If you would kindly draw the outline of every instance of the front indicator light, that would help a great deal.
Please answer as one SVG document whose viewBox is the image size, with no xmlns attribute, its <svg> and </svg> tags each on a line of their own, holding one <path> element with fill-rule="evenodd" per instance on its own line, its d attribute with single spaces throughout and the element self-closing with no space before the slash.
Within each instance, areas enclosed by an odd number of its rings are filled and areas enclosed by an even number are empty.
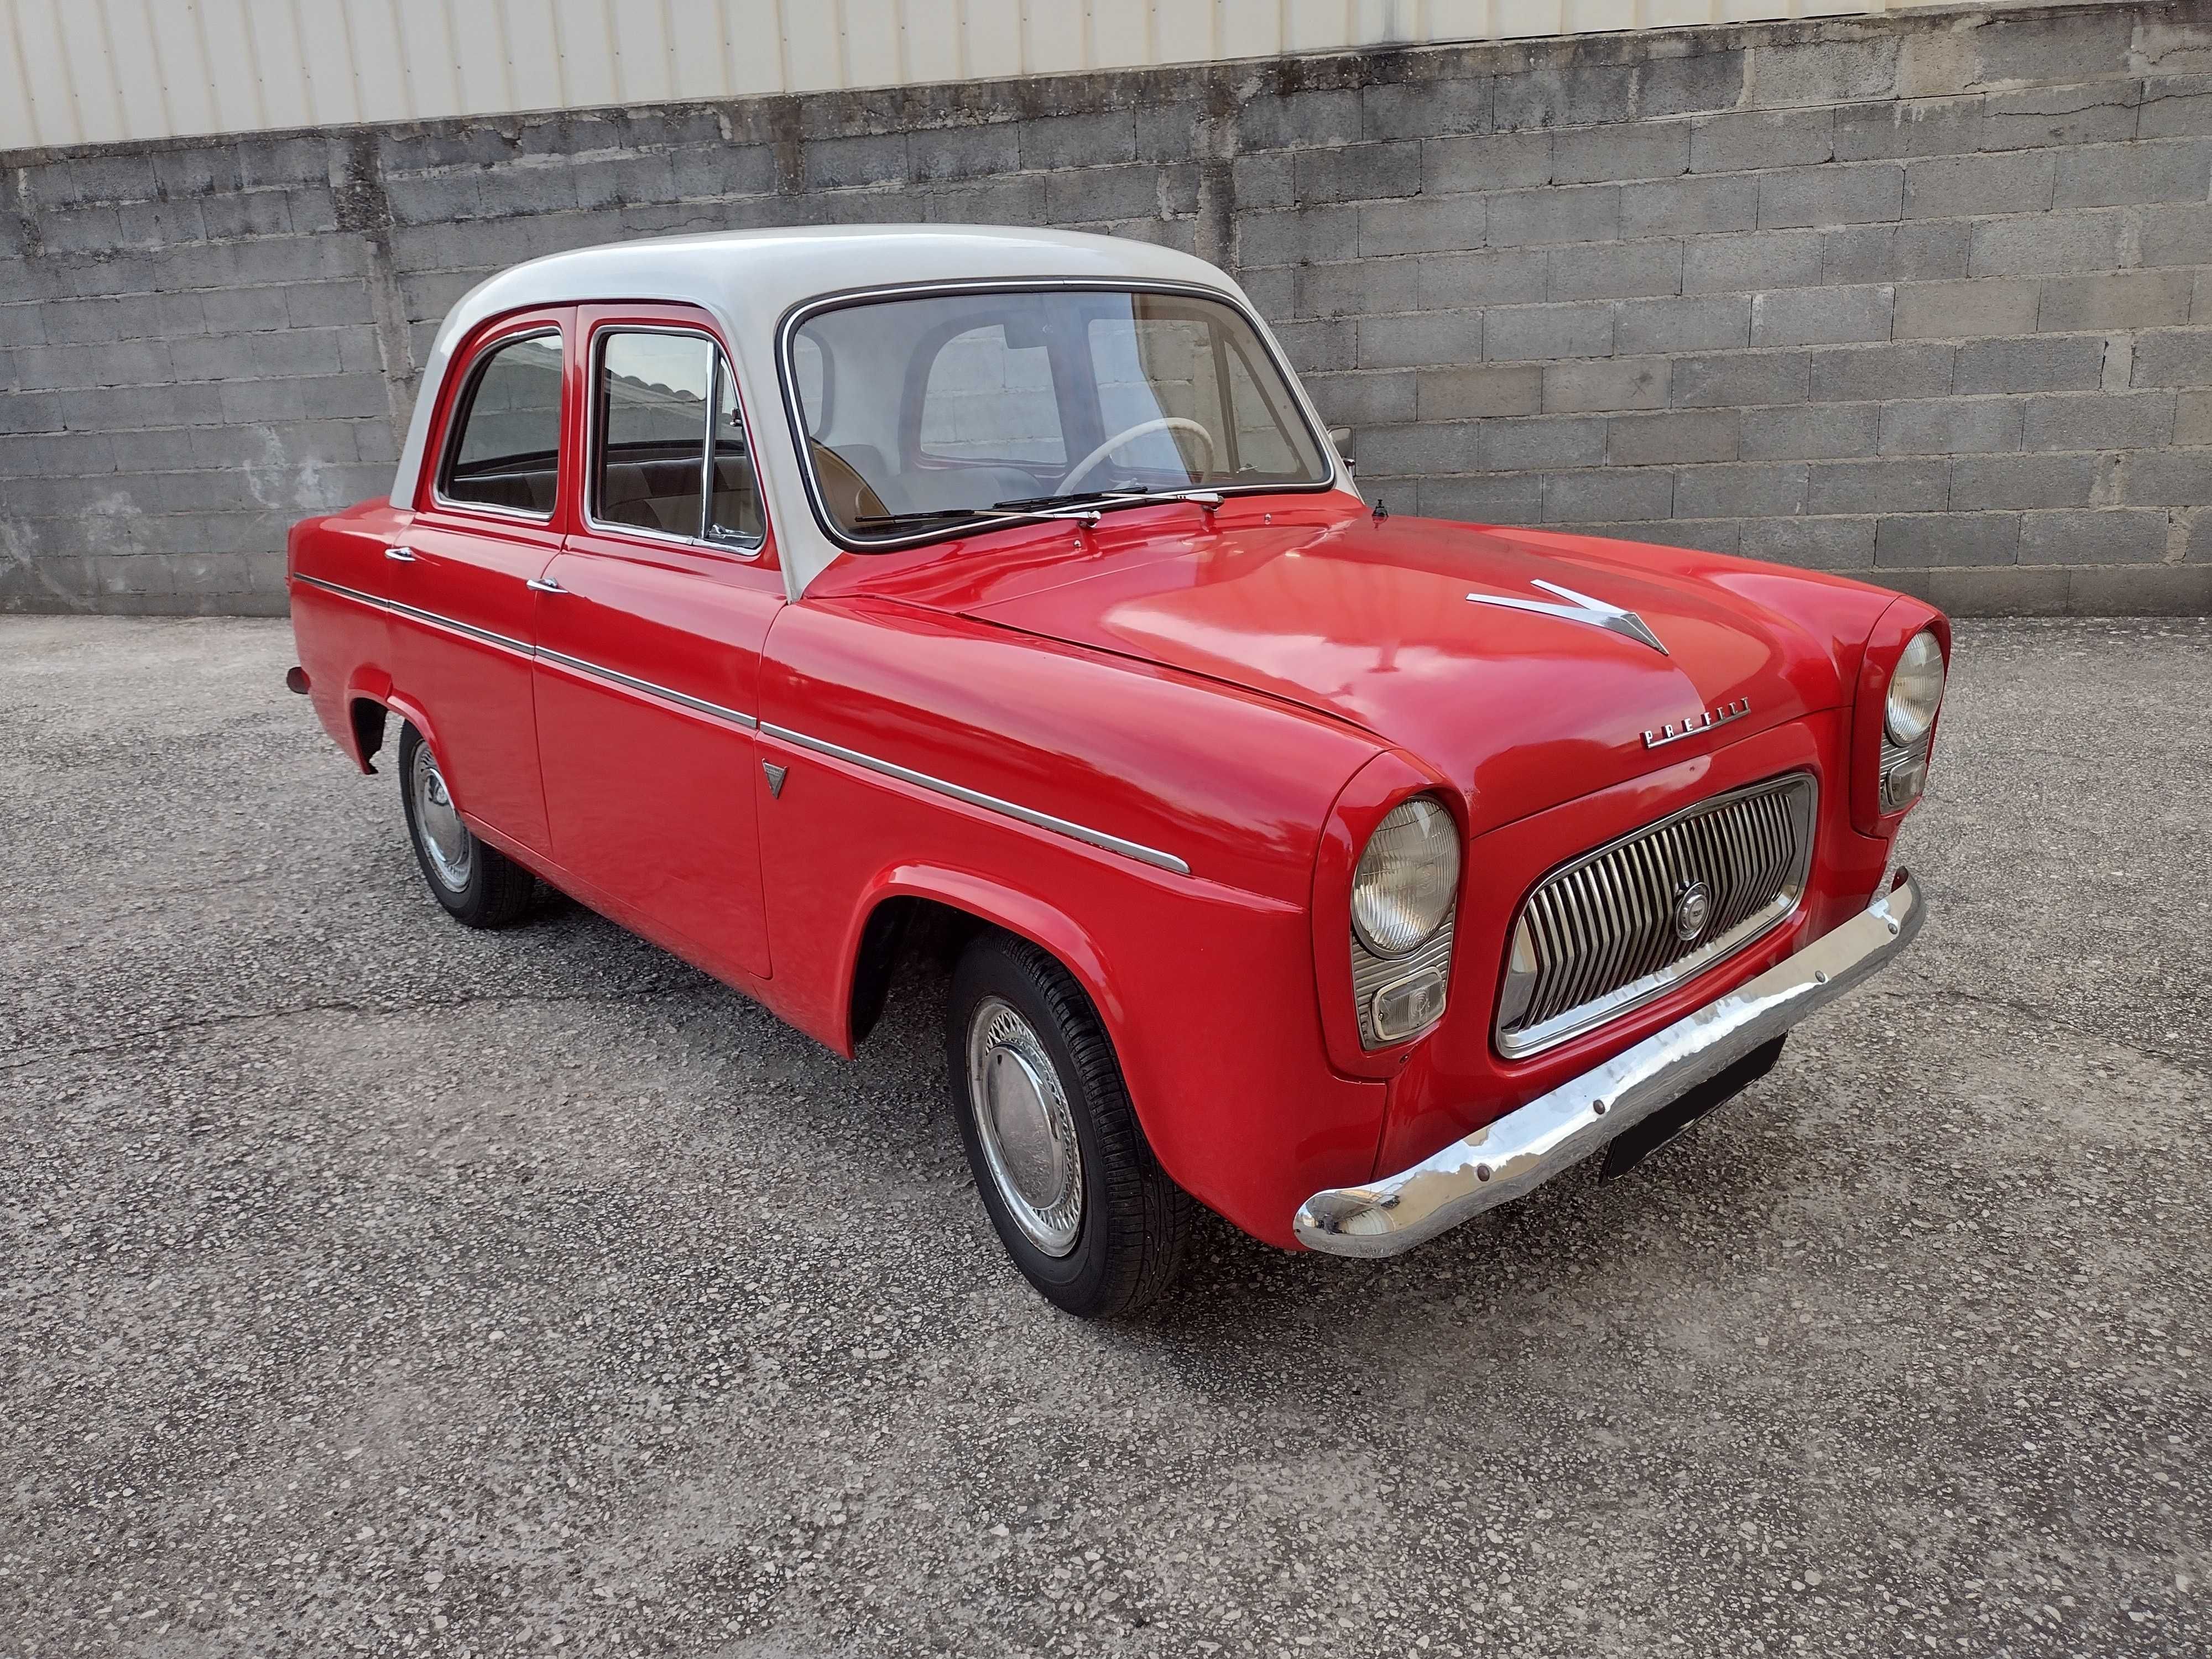
<svg viewBox="0 0 2212 1659">
<path fill-rule="evenodd" d="M 1377 1037 L 1393 1042 L 1413 1035 L 1440 1018 L 1445 1006 L 1446 977 L 1441 969 L 1431 968 L 1376 989 L 1370 1005 L 1370 1020 Z"/>
</svg>

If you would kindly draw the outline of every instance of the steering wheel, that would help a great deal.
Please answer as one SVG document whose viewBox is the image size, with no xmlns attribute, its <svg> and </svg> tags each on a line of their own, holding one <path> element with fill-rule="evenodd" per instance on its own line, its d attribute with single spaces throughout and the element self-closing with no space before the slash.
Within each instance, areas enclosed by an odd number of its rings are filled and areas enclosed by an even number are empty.
<svg viewBox="0 0 2212 1659">
<path fill-rule="evenodd" d="M 1051 493 L 1064 494 L 1121 447 L 1138 437 L 1158 431 L 1187 430 L 1197 435 L 1206 447 L 1206 469 L 1211 471 L 1218 452 L 1212 433 L 1197 421 L 1182 417 L 1164 416 L 1150 419 L 1128 428 L 1098 446 L 1065 475 Z"/>
</svg>

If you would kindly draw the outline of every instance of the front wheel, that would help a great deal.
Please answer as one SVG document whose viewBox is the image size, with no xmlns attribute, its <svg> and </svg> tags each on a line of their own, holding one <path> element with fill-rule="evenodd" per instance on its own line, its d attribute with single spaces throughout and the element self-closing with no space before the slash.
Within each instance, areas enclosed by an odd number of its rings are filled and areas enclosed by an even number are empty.
<svg viewBox="0 0 2212 1659">
<path fill-rule="evenodd" d="M 1192 1222 L 1193 1202 L 1160 1167 L 1138 1122 L 1108 1036 L 1080 987 L 1059 963 L 1031 943 L 992 931 L 971 941 L 955 970 L 947 1030 L 950 1084 L 964 1147 L 987 1212 L 1015 1265 L 1047 1298 L 1079 1316 L 1105 1316 L 1133 1312 L 1159 1299 L 1178 1275 Z"/>
<path fill-rule="evenodd" d="M 534 875 L 475 836 L 455 807 L 434 751 L 411 722 L 402 726 L 398 759 L 404 806 L 411 843 L 432 893 L 453 918 L 471 927 L 495 928 L 511 925 L 526 913 L 534 892 Z"/>
</svg>

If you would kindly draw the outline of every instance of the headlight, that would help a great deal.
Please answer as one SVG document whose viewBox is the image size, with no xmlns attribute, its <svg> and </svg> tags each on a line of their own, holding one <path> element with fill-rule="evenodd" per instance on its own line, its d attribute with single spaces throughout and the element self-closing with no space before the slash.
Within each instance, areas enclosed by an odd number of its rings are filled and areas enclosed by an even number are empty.
<svg viewBox="0 0 2212 1659">
<path fill-rule="evenodd" d="M 1891 678 L 1886 702 L 1885 725 L 1890 741 L 1900 747 L 1911 747 L 1926 736 L 1939 708 L 1944 687 L 1944 665 L 1941 649 L 1932 632 L 1923 630 L 1907 644 Z"/>
<path fill-rule="evenodd" d="M 1416 796 L 1392 809 L 1375 831 L 1360 856 L 1352 890 L 1352 922 L 1357 935 L 1370 952 L 1382 957 L 1402 956 L 1431 935 L 1449 912 L 1455 895 L 1460 859 L 1458 836 L 1449 812 L 1433 797 Z"/>
</svg>

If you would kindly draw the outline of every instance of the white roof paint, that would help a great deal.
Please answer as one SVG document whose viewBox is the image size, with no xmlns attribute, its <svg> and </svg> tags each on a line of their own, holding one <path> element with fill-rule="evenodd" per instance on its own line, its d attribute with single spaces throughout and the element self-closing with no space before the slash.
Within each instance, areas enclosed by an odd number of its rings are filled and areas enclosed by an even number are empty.
<svg viewBox="0 0 2212 1659">
<path fill-rule="evenodd" d="M 1133 240 L 1077 233 L 995 227 L 852 226 L 719 233 L 637 240 L 557 253 L 517 265 L 480 283 L 453 307 L 440 327 L 422 378 L 391 498 L 402 510 L 413 507 L 427 447 L 431 416 L 457 345 L 486 320 L 526 308 L 611 301 L 649 301 L 696 306 L 712 318 L 729 346 L 753 431 L 754 454 L 789 594 L 793 599 L 838 556 L 814 518 L 790 432 L 775 357 L 775 330 L 792 307 L 829 294 L 909 283 L 1031 278 L 1179 283 L 1216 289 L 1252 309 L 1239 286 L 1217 267 L 1190 255 Z M 1305 413 L 1317 432 L 1325 426 L 1308 403 Z"/>
</svg>

